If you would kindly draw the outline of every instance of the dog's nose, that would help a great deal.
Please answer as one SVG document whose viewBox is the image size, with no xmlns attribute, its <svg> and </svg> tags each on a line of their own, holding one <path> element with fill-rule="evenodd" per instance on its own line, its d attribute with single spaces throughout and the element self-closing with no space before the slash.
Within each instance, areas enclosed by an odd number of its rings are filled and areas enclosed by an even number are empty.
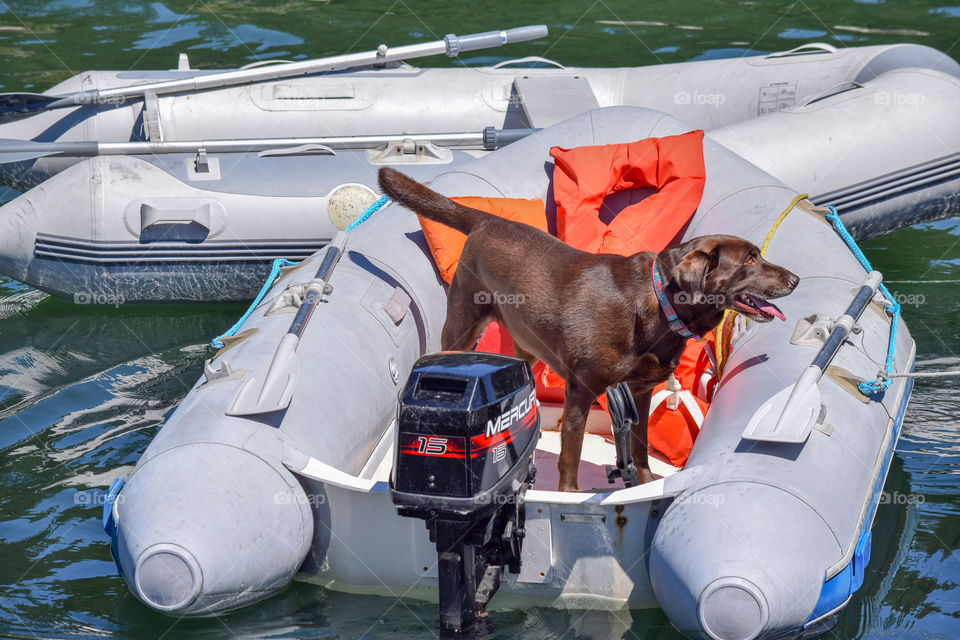
<svg viewBox="0 0 960 640">
<path fill-rule="evenodd" d="M 798 276 L 788 271 L 789 276 L 787 283 L 790 290 L 792 290 L 796 287 L 800 280 Z"/>
</svg>

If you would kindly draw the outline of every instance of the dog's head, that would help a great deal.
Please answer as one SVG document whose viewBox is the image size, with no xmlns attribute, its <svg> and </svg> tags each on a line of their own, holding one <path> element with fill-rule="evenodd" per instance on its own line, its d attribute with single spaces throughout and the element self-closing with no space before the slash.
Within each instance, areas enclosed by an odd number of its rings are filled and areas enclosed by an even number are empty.
<svg viewBox="0 0 960 640">
<path fill-rule="evenodd" d="M 669 271 L 665 276 L 680 291 L 674 295 L 677 303 L 684 304 L 707 305 L 715 308 L 732 310 L 759 322 L 767 322 L 776 317 L 784 320 L 782 312 L 768 300 L 788 295 L 797 285 L 800 278 L 788 270 L 765 260 L 756 246 L 747 240 L 729 235 L 710 235 L 693 239 L 662 254 Z"/>
</svg>

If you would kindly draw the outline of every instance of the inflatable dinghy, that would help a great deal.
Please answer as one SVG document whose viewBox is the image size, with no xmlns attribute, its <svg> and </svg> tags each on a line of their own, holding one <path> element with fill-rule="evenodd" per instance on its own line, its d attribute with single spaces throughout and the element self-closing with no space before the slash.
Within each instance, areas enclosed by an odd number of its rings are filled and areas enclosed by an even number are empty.
<svg viewBox="0 0 960 640">
<path fill-rule="evenodd" d="M 534 80 L 556 95 L 574 78 L 609 103 L 650 103 L 706 129 L 709 136 L 817 202 L 835 204 L 856 237 L 863 239 L 918 222 L 954 215 L 960 208 L 960 72 L 955 62 L 930 49 L 909 45 L 833 51 L 817 47 L 780 55 L 630 69 L 529 70 L 487 69 L 376 70 L 348 76 L 378 98 L 364 113 L 371 130 L 389 129 L 375 115 L 379 106 L 412 104 L 414 91 L 442 91 L 422 99 L 445 105 L 427 123 L 422 109 L 405 121 L 389 120 L 395 131 L 443 131 L 458 126 L 463 132 L 337 138 L 224 142 L 218 147 L 213 143 L 110 143 L 111 154 L 90 158 L 72 166 L 0 208 L 0 272 L 56 295 L 98 301 L 153 302 L 250 300 L 275 259 L 299 260 L 317 250 L 374 201 L 375 175 L 380 166 L 397 166 L 421 179 L 447 171 L 554 122 L 552 118 L 520 117 L 481 100 L 490 93 L 516 91 Z M 346 108 L 301 122 L 318 122 L 338 133 L 362 130 Z M 134 107 L 91 114 L 84 126 L 101 123 L 100 136 L 129 136 L 131 131 L 106 126 Z M 797 99 L 782 100 L 770 114 L 764 104 L 775 78 L 789 78 Z M 111 153 L 163 146 L 193 153 L 126 156 Z M 725 97 L 724 103 L 688 103 L 674 96 L 700 93 Z M 292 113 L 265 111 L 258 122 L 272 130 L 284 118 Z M 249 133 L 241 107 L 230 120 L 233 135 Z M 0 126 L 21 126 L 54 112 Z M 585 110 L 599 100 L 568 103 Z M 321 84 L 331 79 L 326 76 L 301 80 Z M 264 152 L 236 152 L 260 144 Z M 188 129 L 177 135 L 198 136 L 201 131 Z M 534 109 L 535 99 L 523 100 L 525 108 Z M 736 90 L 724 79 L 737 77 Z M 178 115 L 175 122 L 195 122 Z"/>
<path fill-rule="evenodd" d="M 301 62 L 230 71 L 191 70 L 182 55 L 178 71 L 85 71 L 39 94 L 0 94 L 0 138 L 7 145 L 30 141 L 38 143 L 126 143 L 145 140 L 157 145 L 172 142 L 246 138 L 299 138 L 476 132 L 491 126 L 502 129 L 543 128 L 593 108 L 612 106 L 642 106 L 668 113 L 702 130 L 714 130 L 805 104 L 814 99 L 866 83 L 897 69 L 921 69 L 960 77 L 958 62 L 931 48 L 909 44 L 836 48 L 826 43 L 809 43 L 788 51 L 748 57 L 637 67 L 605 68 L 568 67 L 541 58 L 510 59 L 490 68 L 414 68 L 401 61 L 426 55 L 453 54 L 546 36 L 546 27 L 539 26 L 459 37 L 453 35 L 439 41 Z M 0 168 L 2 182 L 25 191 L 77 161 L 77 148 L 66 145 L 60 152 L 48 150 L 8 156 Z M 919 94 L 896 88 L 876 103 L 907 106 L 936 98 L 937 92 Z M 815 185 L 791 185 L 818 194 Z M 874 132 L 891 129 L 878 122 Z M 951 125 L 948 120 L 940 120 L 936 127 Z"/>
<path fill-rule="evenodd" d="M 610 485 L 605 468 L 618 460 L 606 413 L 591 416 L 580 468 L 580 492 L 557 492 L 555 471 L 559 446 L 556 406 L 519 406 L 502 431 L 519 442 L 505 458 L 521 465 L 469 509 L 451 500 L 464 519 L 481 512 L 499 522 L 501 573 L 481 585 L 501 582 L 490 608 L 533 604 L 580 608 L 662 607 L 676 627 L 692 638 L 731 639 L 809 635 L 827 628 L 860 585 L 870 556 L 871 526 L 912 387 L 910 378 L 892 377 L 887 388 L 865 393 L 856 383 L 877 377 L 895 329 L 889 372 L 893 376 L 913 369 L 914 343 L 903 323 L 887 313 L 876 273 L 867 273 L 820 207 L 707 136 L 702 143 L 706 175 L 703 195 L 682 239 L 715 233 L 735 234 L 766 248 L 766 257 L 801 276 L 794 293 L 777 301 L 788 322 L 736 322 L 717 391 L 685 467 L 654 466 L 658 480 L 639 486 Z M 203 615 L 247 605 L 273 594 L 295 577 L 347 592 L 394 594 L 453 602 L 448 592 L 457 558 L 487 558 L 490 546 L 472 546 L 460 555 L 442 557 L 423 520 L 399 515 L 393 500 L 411 516 L 419 508 L 389 490 L 406 486 L 392 471 L 398 450 L 455 453 L 439 443 L 400 433 L 416 403 L 419 380 L 441 380 L 424 392 L 460 408 L 465 386 L 525 400 L 530 387 L 501 360 L 452 363 L 434 357 L 445 315 L 446 296 L 416 216 L 398 204 L 389 206 L 281 276 L 231 339 L 205 364 L 205 373 L 162 428 L 128 477 L 112 485 L 103 512 L 114 558 L 129 589 L 149 607 L 173 615 Z M 447 195 L 550 199 L 553 148 L 611 144 L 685 133 L 690 127 L 661 112 L 639 108 L 607 108 L 582 114 L 432 179 L 431 187 Z M 527 489 L 523 453 L 535 446 L 536 483 Z M 538 439 L 524 436 L 538 417 L 543 428 Z M 460 387 L 442 380 L 454 368 Z M 456 609 L 448 607 L 440 618 L 450 624 Z"/>
</svg>

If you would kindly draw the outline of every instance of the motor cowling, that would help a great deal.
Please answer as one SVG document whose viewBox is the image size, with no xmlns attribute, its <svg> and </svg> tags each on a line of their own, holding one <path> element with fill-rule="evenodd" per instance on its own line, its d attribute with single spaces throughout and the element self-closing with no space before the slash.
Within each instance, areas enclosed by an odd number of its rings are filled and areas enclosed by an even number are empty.
<svg viewBox="0 0 960 640">
<path fill-rule="evenodd" d="M 534 453 L 539 436 L 540 420 L 533 379 L 528 363 L 520 359 L 480 352 L 445 352 L 422 357 L 415 363 L 399 402 L 391 496 L 401 516 L 422 518 L 437 548 L 440 595 L 440 625 L 442 634 L 458 633 L 484 614 L 486 603 L 497 589 L 504 568 L 519 573 L 524 519 L 523 495 L 535 478 Z"/>
</svg>

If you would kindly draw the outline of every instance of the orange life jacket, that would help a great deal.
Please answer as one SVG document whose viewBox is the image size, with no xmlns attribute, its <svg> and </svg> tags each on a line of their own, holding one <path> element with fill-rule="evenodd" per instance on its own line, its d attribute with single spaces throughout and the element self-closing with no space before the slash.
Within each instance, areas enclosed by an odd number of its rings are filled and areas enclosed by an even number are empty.
<svg viewBox="0 0 960 640">
<path fill-rule="evenodd" d="M 699 205 L 705 180 L 702 146 L 703 131 L 698 130 L 679 135 L 646 139 L 630 143 L 566 149 L 554 146 L 549 153 L 556 161 L 553 175 L 554 197 L 557 207 L 557 236 L 567 244 L 588 252 L 627 255 L 644 251 L 661 252 L 679 234 Z M 657 191 L 639 202 L 623 208 L 608 225 L 600 219 L 600 209 L 606 196 L 619 191 L 651 187 Z"/>
</svg>

